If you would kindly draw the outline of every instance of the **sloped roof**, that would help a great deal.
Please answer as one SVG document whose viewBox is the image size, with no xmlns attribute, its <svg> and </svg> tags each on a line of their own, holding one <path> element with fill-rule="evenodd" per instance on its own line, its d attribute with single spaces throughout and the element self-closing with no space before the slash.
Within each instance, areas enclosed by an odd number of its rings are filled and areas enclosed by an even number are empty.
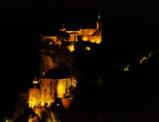
<svg viewBox="0 0 159 122">
<path fill-rule="evenodd" d="M 59 68 L 52 69 L 47 72 L 43 77 L 43 78 L 52 79 L 63 79 L 71 77 L 70 76 L 69 69 L 65 68 L 57 67 Z"/>
</svg>

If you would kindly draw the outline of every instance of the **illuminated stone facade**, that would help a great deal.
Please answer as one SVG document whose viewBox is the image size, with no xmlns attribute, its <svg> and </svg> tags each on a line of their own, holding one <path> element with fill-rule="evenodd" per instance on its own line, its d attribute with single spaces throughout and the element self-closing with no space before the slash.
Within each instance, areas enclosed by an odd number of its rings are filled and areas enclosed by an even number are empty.
<svg viewBox="0 0 159 122">
<path fill-rule="evenodd" d="M 85 29 L 81 28 L 77 30 L 73 31 L 74 30 L 67 30 L 67 29 L 63 27 L 62 29 L 59 29 L 59 32 L 64 32 L 62 33 L 66 36 L 60 36 L 62 35 L 58 36 L 59 35 L 53 36 L 49 36 L 41 35 L 41 39 L 44 43 L 46 41 L 50 41 L 49 44 L 52 45 L 56 45 L 60 47 L 63 43 L 64 42 L 69 42 L 69 46 L 68 44 L 67 48 L 70 52 L 74 52 L 75 50 L 75 44 L 79 41 L 90 42 L 96 44 L 100 44 L 102 41 L 102 26 L 100 22 L 100 16 L 98 16 L 98 19 L 96 23 L 96 28 L 87 28 Z"/>
<path fill-rule="evenodd" d="M 60 79 L 46 79 L 44 78 L 40 80 L 40 88 L 39 89 L 37 85 L 39 85 L 39 84 L 34 85 L 34 87 L 29 89 L 29 107 L 33 108 L 36 107 L 42 107 L 47 106 L 47 107 L 51 106 L 52 102 L 53 104 L 55 100 L 55 91 L 57 94 L 56 98 L 64 98 L 65 95 L 67 90 L 68 90 L 72 87 L 76 87 L 74 85 L 74 81 L 70 79 L 72 78 Z"/>
<path fill-rule="evenodd" d="M 29 98 L 28 103 L 29 101 L 29 107 L 34 108 L 32 107 L 37 107 L 41 104 L 40 101 L 40 97 L 41 93 L 40 95 L 40 89 L 37 88 L 35 84 L 33 88 L 29 88 Z"/>
</svg>

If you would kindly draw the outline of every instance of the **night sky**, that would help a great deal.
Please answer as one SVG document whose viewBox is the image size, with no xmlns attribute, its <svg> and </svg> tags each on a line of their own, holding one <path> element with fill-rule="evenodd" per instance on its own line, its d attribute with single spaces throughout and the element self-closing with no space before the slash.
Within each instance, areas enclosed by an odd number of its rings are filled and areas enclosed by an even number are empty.
<svg viewBox="0 0 159 122">
<path fill-rule="evenodd" d="M 140 58 L 146 55 L 151 51 L 155 51 L 159 49 L 159 47 L 157 43 L 159 39 L 158 32 L 159 34 L 159 25 L 158 0 L 125 0 L 121 1 L 117 0 L 107 1 L 97 0 L 99 1 L 83 0 L 24 0 L 26 1 L 18 0 L 13 1 L 8 0 L 0 4 L 0 26 L 1 34 L 0 32 L 1 46 L 1 75 L 0 88 L 1 98 L 0 102 L 1 114 L 7 108 L 9 108 L 13 106 L 17 98 L 18 94 L 31 86 L 32 81 L 37 69 L 39 41 L 39 37 L 40 33 L 52 33 L 64 23 L 69 28 L 80 27 L 81 25 L 95 25 L 98 12 L 101 12 L 101 21 L 103 25 L 103 41 L 100 47 L 90 53 L 80 53 L 76 58 L 77 69 L 82 73 L 84 79 L 81 83 L 82 90 L 81 93 L 82 99 L 77 106 L 79 106 L 86 109 L 86 113 L 92 111 L 98 111 L 104 115 L 106 120 L 112 120 L 113 122 L 124 121 L 128 122 L 133 120 L 146 121 L 152 121 L 156 122 L 158 120 L 159 108 L 159 91 L 158 86 L 159 88 L 158 80 L 159 82 L 158 56 L 154 55 L 151 60 L 150 60 L 142 66 L 137 65 Z M 99 78 L 97 77 L 104 77 L 103 87 L 91 85 L 91 81 Z M 133 68 L 129 73 L 123 73 L 121 66 L 129 62 Z M 94 101 L 87 107 L 90 101 Z M 81 109 L 77 107 L 77 110 L 81 111 Z M 88 108 L 91 111 L 87 111 Z"/>
</svg>

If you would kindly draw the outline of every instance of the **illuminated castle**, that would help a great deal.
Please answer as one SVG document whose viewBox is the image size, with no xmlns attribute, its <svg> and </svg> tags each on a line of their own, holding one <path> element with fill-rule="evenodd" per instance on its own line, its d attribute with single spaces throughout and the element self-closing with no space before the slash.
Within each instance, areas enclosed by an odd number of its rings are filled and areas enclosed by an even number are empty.
<svg viewBox="0 0 159 122">
<path fill-rule="evenodd" d="M 79 42 L 88 42 L 94 44 L 100 44 L 102 41 L 102 27 L 100 21 L 100 15 L 98 15 L 98 18 L 96 24 L 96 28 L 91 29 L 85 28 L 87 29 L 80 28 L 79 30 L 73 31 L 69 30 L 69 31 L 64 27 L 60 29 L 59 30 L 55 36 L 41 35 L 41 44 L 40 53 L 41 57 L 40 64 L 40 71 L 39 80 L 36 79 L 33 81 L 34 87 L 29 89 L 29 96 L 28 103 L 30 108 L 32 108 L 35 113 L 40 116 L 42 111 L 43 111 L 42 108 L 49 107 L 57 100 L 55 99 L 61 99 L 62 104 L 65 108 L 69 107 L 71 99 L 71 95 L 70 91 L 76 88 L 77 84 L 76 78 L 73 74 L 72 62 L 72 54 L 76 49 L 76 44 Z M 85 48 L 86 51 L 90 51 L 91 47 L 88 45 L 86 45 Z M 63 69 L 65 68 L 59 68 L 60 66 L 64 67 L 70 70 L 64 71 Z"/>
<path fill-rule="evenodd" d="M 51 105 L 55 100 L 55 91 L 57 95 L 57 98 L 64 98 L 64 97 L 66 93 L 67 90 L 68 92 L 70 88 L 75 87 L 76 87 L 76 82 L 74 78 L 68 78 L 58 79 L 46 78 L 42 78 L 40 81 L 40 82 L 36 80 L 33 81 L 34 87 L 29 89 L 29 107 L 33 108 L 34 107 L 43 106 L 41 107 L 47 106 L 47 107 L 51 106 Z M 40 85 L 38 88 L 39 83 Z"/>
<path fill-rule="evenodd" d="M 96 28 L 87 28 L 85 29 L 81 28 L 77 30 L 73 31 L 71 30 L 67 30 L 63 25 L 63 28 L 59 29 L 59 33 L 61 34 L 53 36 L 49 36 L 41 35 L 41 38 L 43 42 L 49 41 L 49 45 L 58 45 L 56 46 L 61 47 L 65 41 L 66 42 L 70 44 L 67 45 L 67 49 L 71 52 L 75 51 L 75 44 L 80 41 L 86 42 L 90 42 L 96 44 L 100 44 L 102 41 L 102 25 L 100 21 L 100 15 L 98 15 L 98 18 L 96 24 Z M 88 49 L 89 50 L 87 47 L 86 50 Z"/>
</svg>

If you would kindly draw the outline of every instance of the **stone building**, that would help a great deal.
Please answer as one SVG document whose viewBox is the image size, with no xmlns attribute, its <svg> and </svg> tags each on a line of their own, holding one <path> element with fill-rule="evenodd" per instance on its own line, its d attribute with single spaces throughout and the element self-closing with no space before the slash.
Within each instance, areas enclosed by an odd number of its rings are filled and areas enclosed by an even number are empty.
<svg viewBox="0 0 159 122">
<path fill-rule="evenodd" d="M 45 110 L 46 107 L 50 107 L 53 103 L 55 103 L 56 99 L 61 99 L 61 100 L 63 107 L 67 108 L 70 104 L 71 99 L 71 95 L 70 91 L 76 88 L 77 84 L 77 80 L 76 79 L 73 75 L 73 61 L 72 54 L 76 49 L 76 44 L 79 42 L 87 42 L 95 44 L 100 44 L 102 41 L 102 26 L 100 22 L 100 15 L 99 15 L 96 23 L 96 27 L 94 28 L 81 28 L 77 30 L 68 30 L 64 27 L 58 30 L 60 31 L 55 35 L 40 35 L 41 40 L 40 55 L 41 56 L 39 70 L 40 70 L 39 75 L 39 80 L 34 80 L 33 83 L 34 87 L 29 89 L 29 97 L 28 101 L 29 107 L 33 109 L 33 110 L 37 115 L 41 116 L 41 112 Z M 91 49 L 92 48 L 88 45 L 87 44 L 85 50 L 90 51 Z"/>
</svg>

